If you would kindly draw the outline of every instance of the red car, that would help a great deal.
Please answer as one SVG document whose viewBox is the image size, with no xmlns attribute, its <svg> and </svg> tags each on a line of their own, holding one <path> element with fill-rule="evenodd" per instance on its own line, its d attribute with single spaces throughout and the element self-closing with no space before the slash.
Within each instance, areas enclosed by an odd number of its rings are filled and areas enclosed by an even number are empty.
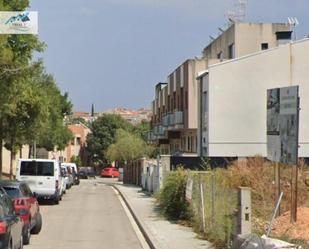
<svg viewBox="0 0 309 249">
<path fill-rule="evenodd" d="M 101 172 L 101 177 L 119 177 L 120 174 L 118 169 L 114 167 L 106 167 L 108 168 L 104 168 Z"/>
<path fill-rule="evenodd" d="M 37 234 L 41 231 L 42 223 L 42 218 L 40 213 L 38 201 L 34 195 L 31 191 L 27 183 L 15 181 L 0 181 L 0 185 L 13 200 L 16 213 L 20 214 L 24 224 L 23 227 L 23 244 L 30 244 L 30 238 L 31 234 Z"/>
</svg>

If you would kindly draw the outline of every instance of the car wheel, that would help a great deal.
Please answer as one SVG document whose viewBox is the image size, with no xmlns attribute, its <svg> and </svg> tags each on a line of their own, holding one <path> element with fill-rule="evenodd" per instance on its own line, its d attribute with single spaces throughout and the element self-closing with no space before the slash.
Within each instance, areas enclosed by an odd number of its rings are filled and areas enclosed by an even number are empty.
<svg viewBox="0 0 309 249">
<path fill-rule="evenodd" d="M 31 233 L 30 230 L 31 232 L 30 228 L 30 224 L 29 223 L 25 229 L 23 236 L 23 243 L 24 245 L 28 245 L 30 242 Z"/>
<path fill-rule="evenodd" d="M 42 226 L 42 217 L 40 213 L 38 213 L 36 219 L 36 223 L 32 230 L 31 231 L 32 234 L 39 234 L 41 230 Z"/>
</svg>

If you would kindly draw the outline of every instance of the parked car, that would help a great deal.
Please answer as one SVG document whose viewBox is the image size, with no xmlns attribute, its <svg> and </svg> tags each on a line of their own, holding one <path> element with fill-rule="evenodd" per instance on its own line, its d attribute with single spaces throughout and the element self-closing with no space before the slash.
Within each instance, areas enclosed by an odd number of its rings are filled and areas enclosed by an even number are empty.
<svg viewBox="0 0 309 249">
<path fill-rule="evenodd" d="M 74 181 L 73 176 L 71 170 L 71 168 L 67 166 L 61 164 L 61 168 L 62 174 L 65 179 L 65 185 L 66 189 L 70 189 L 74 184 Z"/>
<path fill-rule="evenodd" d="M 118 169 L 114 167 L 108 167 L 104 168 L 101 172 L 101 177 L 119 177 L 120 173 Z"/>
<path fill-rule="evenodd" d="M 59 200 L 61 200 L 62 195 L 65 190 L 63 183 L 64 179 L 61 175 L 61 171 L 60 164 L 57 160 L 39 159 L 19 159 L 17 164 L 16 175 L 16 179 L 19 181 L 23 181 L 27 182 L 31 190 L 31 191 L 35 193 L 38 199 L 45 199 L 52 200 L 54 204 L 59 204 Z"/>
<path fill-rule="evenodd" d="M 87 171 L 88 179 L 90 177 L 91 178 L 95 178 L 96 177 L 96 173 L 95 168 L 91 167 L 87 167 Z"/>
<path fill-rule="evenodd" d="M 88 177 L 87 172 L 83 170 L 80 170 L 78 174 L 80 179 L 87 179 Z"/>
<path fill-rule="evenodd" d="M 0 181 L 0 187 L 2 187 L 11 198 L 13 201 L 16 213 L 20 214 L 23 221 L 23 244 L 26 245 L 30 243 L 30 238 L 31 234 L 37 234 L 41 231 L 42 223 L 42 218 L 40 212 L 39 205 L 37 199 L 31 191 L 29 187 L 26 182 L 10 181 Z"/>
<path fill-rule="evenodd" d="M 96 174 L 96 172 L 94 168 L 95 167 L 79 167 L 79 177 L 82 179 L 86 179 L 91 178 L 89 177 L 95 178 Z"/>
<path fill-rule="evenodd" d="M 22 235 L 23 228 L 23 222 L 21 217 L 24 213 L 25 210 L 20 209 L 20 213 L 16 213 L 14 207 L 13 203 L 10 197 L 6 193 L 4 189 L 1 189 L 0 194 L 0 249 L 23 249 L 23 233 Z"/>
<path fill-rule="evenodd" d="M 71 169 L 74 182 L 74 185 L 79 185 L 80 181 L 79 180 L 78 169 L 76 164 L 74 163 L 63 163 L 60 165 L 64 166 L 72 168 Z"/>
</svg>

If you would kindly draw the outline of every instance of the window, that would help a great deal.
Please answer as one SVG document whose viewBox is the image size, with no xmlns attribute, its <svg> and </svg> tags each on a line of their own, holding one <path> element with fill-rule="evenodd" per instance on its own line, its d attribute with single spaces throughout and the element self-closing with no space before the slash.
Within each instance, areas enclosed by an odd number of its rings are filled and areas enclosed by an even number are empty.
<svg viewBox="0 0 309 249">
<path fill-rule="evenodd" d="M 14 214 L 13 202 L 12 201 L 8 196 L 3 196 L 3 202 L 4 206 L 3 204 L 4 213 L 7 217 L 8 214 L 9 216 Z"/>
<path fill-rule="evenodd" d="M 207 91 L 205 92 L 203 92 L 203 100 L 202 98 L 203 104 L 202 109 L 203 113 L 208 112 L 208 100 Z"/>
<path fill-rule="evenodd" d="M 183 102 L 184 99 L 183 88 L 183 87 L 180 89 L 180 110 L 183 111 L 184 106 L 183 105 L 184 100 Z"/>
<path fill-rule="evenodd" d="M 21 162 L 21 168 L 20 172 L 21 175 L 40 176 L 54 176 L 54 164 L 53 162 L 27 161 L 23 161 L 25 162 Z"/>
<path fill-rule="evenodd" d="M 217 59 L 218 59 L 222 60 L 223 58 L 223 54 L 221 50 L 217 55 Z"/>
<path fill-rule="evenodd" d="M 267 50 L 268 48 L 268 43 L 262 43 L 261 46 L 261 50 Z"/>
<path fill-rule="evenodd" d="M 229 44 L 228 51 L 228 58 L 231 59 L 235 58 L 235 46 L 233 42 L 230 46 Z"/>
<path fill-rule="evenodd" d="M 35 161 L 23 161 L 25 162 L 21 162 L 21 166 L 20 175 L 36 175 L 36 168 Z"/>
<path fill-rule="evenodd" d="M 81 145 L 81 138 L 80 137 L 76 137 L 76 145 Z M 160 117 L 160 112 L 159 115 Z"/>
<path fill-rule="evenodd" d="M 37 162 L 37 175 L 42 176 L 54 176 L 54 166 L 53 162 Z"/>
<path fill-rule="evenodd" d="M 3 187 L 9 196 L 14 199 L 14 198 L 18 198 L 22 197 L 18 188 L 15 187 L 5 186 Z"/>
<path fill-rule="evenodd" d="M 4 211 L 3 204 L 4 203 L 0 202 L 0 218 L 3 218 L 4 216 Z"/>
<path fill-rule="evenodd" d="M 191 137 L 189 135 L 188 140 L 187 152 L 188 151 L 190 151 L 191 143 Z"/>
<path fill-rule="evenodd" d="M 168 95 L 167 106 L 167 110 L 169 113 L 171 108 L 170 105 L 170 95 Z"/>
<path fill-rule="evenodd" d="M 188 93 L 186 90 L 185 95 L 185 109 L 188 109 Z"/>
</svg>

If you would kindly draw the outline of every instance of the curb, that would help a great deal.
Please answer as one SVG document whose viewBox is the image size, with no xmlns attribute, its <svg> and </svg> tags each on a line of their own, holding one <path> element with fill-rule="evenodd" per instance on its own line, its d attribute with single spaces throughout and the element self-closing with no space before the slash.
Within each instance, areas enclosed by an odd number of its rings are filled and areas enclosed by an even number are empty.
<svg viewBox="0 0 309 249">
<path fill-rule="evenodd" d="M 148 232 L 147 232 L 143 223 L 140 218 L 138 218 L 132 207 L 125 196 L 121 191 L 116 185 L 117 184 L 108 184 L 112 187 L 118 191 L 121 197 L 127 206 L 132 216 L 141 232 L 145 239 L 150 249 L 161 249 L 161 247 L 155 243 L 154 242 L 155 239 L 153 237 L 148 230 Z"/>
</svg>

